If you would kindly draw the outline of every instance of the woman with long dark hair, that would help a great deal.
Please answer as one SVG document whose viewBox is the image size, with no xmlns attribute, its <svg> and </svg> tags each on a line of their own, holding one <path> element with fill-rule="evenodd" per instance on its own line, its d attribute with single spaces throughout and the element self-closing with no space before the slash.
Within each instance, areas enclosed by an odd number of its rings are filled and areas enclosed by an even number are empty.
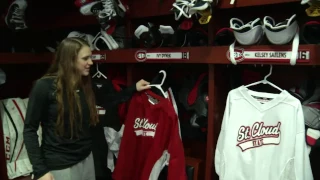
<svg viewBox="0 0 320 180">
<path fill-rule="evenodd" d="M 93 63 L 91 57 L 91 52 L 90 47 L 87 42 L 79 38 L 67 38 L 62 41 L 57 50 L 54 61 L 46 74 L 36 82 L 30 94 L 25 121 L 24 134 L 24 140 L 30 161 L 33 167 L 33 171 L 34 179 L 45 180 L 95 180 L 95 174 L 92 153 L 91 154 L 92 139 L 90 131 L 90 126 L 94 126 L 99 122 L 98 118 L 94 93 L 92 87 L 90 73 L 90 67 Z M 128 100 L 133 92 L 148 89 L 148 82 L 141 80 L 135 86 L 127 89 L 122 92 L 126 98 L 119 98 L 119 102 Z M 41 145 L 39 144 L 37 132 L 41 123 L 42 130 L 42 138 Z"/>
</svg>

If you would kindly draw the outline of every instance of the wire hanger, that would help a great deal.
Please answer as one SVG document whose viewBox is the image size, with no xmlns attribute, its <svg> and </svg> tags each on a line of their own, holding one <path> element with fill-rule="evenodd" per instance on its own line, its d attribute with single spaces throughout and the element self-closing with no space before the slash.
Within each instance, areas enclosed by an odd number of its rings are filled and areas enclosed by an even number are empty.
<svg viewBox="0 0 320 180">
<path fill-rule="evenodd" d="M 96 66 L 96 70 L 97 72 L 91 77 L 94 78 L 95 77 L 100 78 L 101 76 L 106 79 L 108 78 L 100 71 L 99 72 L 98 64 L 97 62 Z"/>
<path fill-rule="evenodd" d="M 271 64 L 270 67 L 270 72 L 265 76 L 263 80 L 256 82 L 250 84 L 245 86 L 247 88 L 251 86 L 257 85 L 262 83 L 263 84 L 268 84 L 273 87 L 279 90 L 279 91 L 283 91 L 284 90 L 280 88 L 274 84 L 267 80 L 267 79 L 272 73 L 273 66 Z"/>
<path fill-rule="evenodd" d="M 163 78 L 160 84 L 152 84 L 147 86 L 151 87 L 155 87 L 160 90 L 164 97 L 167 98 L 167 96 L 165 92 L 163 91 L 162 86 L 166 78 L 166 72 L 163 70 L 161 70 L 158 72 L 163 74 Z"/>
</svg>

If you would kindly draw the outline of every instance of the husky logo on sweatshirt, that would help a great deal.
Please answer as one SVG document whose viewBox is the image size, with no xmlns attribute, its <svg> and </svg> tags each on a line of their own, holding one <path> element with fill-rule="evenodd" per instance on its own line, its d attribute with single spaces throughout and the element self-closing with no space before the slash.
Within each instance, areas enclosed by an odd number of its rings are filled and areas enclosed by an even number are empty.
<svg viewBox="0 0 320 180">
<path fill-rule="evenodd" d="M 154 124 L 155 123 L 149 123 L 149 120 L 145 118 L 136 118 L 135 120 L 134 127 L 136 135 L 137 136 L 150 136 L 154 137 L 155 133 L 158 123 Z"/>
<path fill-rule="evenodd" d="M 254 148 L 260 147 L 266 145 L 276 145 L 280 144 L 280 132 L 281 122 L 279 122 L 274 126 L 268 126 L 264 125 L 264 122 L 256 122 L 251 126 L 253 127 L 245 126 L 241 126 L 239 129 L 237 138 L 238 144 L 237 144 L 241 149 L 243 151 Z"/>
</svg>

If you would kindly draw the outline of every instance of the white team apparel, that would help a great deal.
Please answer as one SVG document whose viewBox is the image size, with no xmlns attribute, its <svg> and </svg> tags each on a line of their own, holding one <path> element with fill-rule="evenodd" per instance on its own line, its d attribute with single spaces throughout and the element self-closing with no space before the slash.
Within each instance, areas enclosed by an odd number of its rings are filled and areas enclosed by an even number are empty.
<svg viewBox="0 0 320 180">
<path fill-rule="evenodd" d="M 126 126 L 122 125 L 120 130 L 119 131 L 119 132 L 116 131 L 112 128 L 108 127 L 104 127 L 104 132 L 105 136 L 108 146 L 107 165 L 109 169 L 113 172 L 115 167 L 114 160 L 114 155 L 117 159 L 119 153 L 120 145 L 123 134 L 124 128 Z"/>
<path fill-rule="evenodd" d="M 215 168 L 220 180 L 313 180 L 310 162 L 305 139 L 305 133 L 304 118 L 302 108 L 300 101 L 284 90 L 279 94 L 264 93 L 252 91 L 242 86 L 229 92 L 215 154 Z"/>
</svg>

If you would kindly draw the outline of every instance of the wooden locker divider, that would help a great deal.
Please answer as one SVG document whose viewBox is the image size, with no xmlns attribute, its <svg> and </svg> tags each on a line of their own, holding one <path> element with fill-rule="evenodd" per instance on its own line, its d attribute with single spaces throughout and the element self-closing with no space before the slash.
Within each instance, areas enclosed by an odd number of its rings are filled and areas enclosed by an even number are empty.
<svg viewBox="0 0 320 180">
<path fill-rule="evenodd" d="M 215 69 L 214 65 L 210 64 L 208 65 L 209 75 L 209 81 L 208 94 L 209 98 L 208 105 L 208 125 L 207 144 L 206 160 L 205 175 L 205 179 L 208 180 L 212 179 L 212 170 L 214 169 L 213 162 L 215 147 L 214 133 L 215 121 L 214 113 L 215 103 Z"/>
<path fill-rule="evenodd" d="M 130 86 L 132 85 L 134 81 L 133 80 L 133 76 L 134 64 L 129 64 L 126 66 L 127 72 L 127 80 L 126 78 L 127 82 L 127 85 Z"/>
</svg>

